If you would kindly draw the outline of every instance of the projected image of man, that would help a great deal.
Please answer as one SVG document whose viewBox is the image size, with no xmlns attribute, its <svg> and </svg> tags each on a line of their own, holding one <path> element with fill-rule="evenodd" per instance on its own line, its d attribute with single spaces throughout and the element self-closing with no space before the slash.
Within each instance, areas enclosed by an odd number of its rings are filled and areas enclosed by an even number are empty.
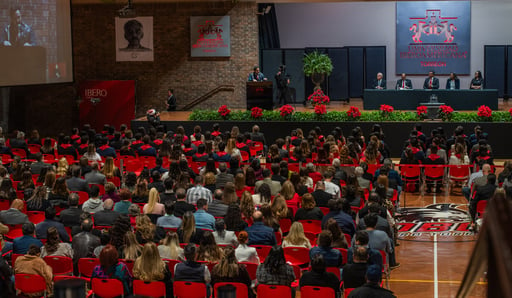
<svg viewBox="0 0 512 298">
<path fill-rule="evenodd" d="M 31 27 L 22 21 L 22 15 L 20 7 L 10 8 L 10 24 L 6 27 L 2 33 L 2 44 L 5 46 L 36 46 L 36 39 L 35 34 Z"/>
<path fill-rule="evenodd" d="M 153 51 L 149 48 L 144 47 L 141 43 L 142 38 L 144 37 L 143 26 L 139 21 L 135 20 L 130 20 L 124 24 L 124 37 L 128 42 L 128 46 L 125 48 L 121 48 L 120 51 Z"/>
</svg>

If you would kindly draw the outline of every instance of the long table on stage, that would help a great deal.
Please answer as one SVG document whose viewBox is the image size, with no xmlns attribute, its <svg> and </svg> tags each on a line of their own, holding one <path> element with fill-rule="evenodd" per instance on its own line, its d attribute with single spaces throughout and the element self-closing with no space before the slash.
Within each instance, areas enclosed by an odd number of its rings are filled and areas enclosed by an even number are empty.
<svg viewBox="0 0 512 298">
<path fill-rule="evenodd" d="M 456 110 L 476 110 L 480 105 L 485 105 L 494 110 L 498 110 L 498 91 L 495 89 L 471 90 L 445 90 L 441 89 L 433 90 L 414 89 L 408 90 L 385 90 L 365 89 L 363 97 L 363 106 L 365 110 L 378 110 L 381 104 L 385 104 L 390 105 L 399 110 L 414 110 L 422 103 L 429 102 L 431 95 L 437 95 L 438 102 L 442 102 Z"/>
</svg>

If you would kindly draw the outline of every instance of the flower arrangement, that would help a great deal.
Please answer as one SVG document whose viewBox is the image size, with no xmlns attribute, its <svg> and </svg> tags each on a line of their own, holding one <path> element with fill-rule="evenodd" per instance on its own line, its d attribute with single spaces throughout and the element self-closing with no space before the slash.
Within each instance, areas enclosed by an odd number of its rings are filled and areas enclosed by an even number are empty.
<svg viewBox="0 0 512 298">
<path fill-rule="evenodd" d="M 394 110 L 394 108 L 392 106 L 384 104 L 383 103 L 380 107 L 380 109 L 382 116 L 386 117 L 390 115 Z"/>
<path fill-rule="evenodd" d="M 317 116 L 321 116 L 327 113 L 326 106 L 323 104 L 319 104 L 315 106 L 314 111 Z"/>
<path fill-rule="evenodd" d="M 351 106 L 347 112 L 347 115 L 349 118 L 358 119 L 361 117 L 361 113 L 359 109 L 357 107 Z"/>
<path fill-rule="evenodd" d="M 487 121 L 491 120 L 492 114 L 492 110 L 487 106 L 483 105 L 478 108 L 477 116 L 478 115 L 482 121 Z"/>
<path fill-rule="evenodd" d="M 251 110 L 251 117 L 255 119 L 258 119 L 262 117 L 263 115 L 262 111 L 264 111 L 261 108 L 257 107 L 253 107 Z"/>
<path fill-rule="evenodd" d="M 417 115 L 419 119 L 423 119 L 427 118 L 427 107 L 425 106 L 418 106 L 416 110 Z"/>
<path fill-rule="evenodd" d="M 454 111 L 452 107 L 445 105 L 441 105 L 439 108 L 438 114 L 440 118 L 444 121 L 448 121 L 452 118 L 453 114 Z"/>
<path fill-rule="evenodd" d="M 326 95 L 325 96 L 324 92 L 320 89 L 319 88 L 315 90 L 313 94 L 312 94 L 308 97 L 308 101 L 312 104 L 312 106 L 320 105 L 324 105 L 329 103 L 330 102 L 330 98 Z"/>
<path fill-rule="evenodd" d="M 510 108 L 508 112 L 509 112 L 509 113 L 512 118 L 512 108 Z"/>
<path fill-rule="evenodd" d="M 286 118 L 292 115 L 293 114 L 295 109 L 290 105 L 283 105 L 280 109 L 279 107 L 280 115 L 282 118 Z"/>
<path fill-rule="evenodd" d="M 231 112 L 232 111 L 228 109 L 227 105 L 223 105 L 219 107 L 218 111 L 219 115 L 225 119 L 229 117 L 229 115 Z"/>
</svg>

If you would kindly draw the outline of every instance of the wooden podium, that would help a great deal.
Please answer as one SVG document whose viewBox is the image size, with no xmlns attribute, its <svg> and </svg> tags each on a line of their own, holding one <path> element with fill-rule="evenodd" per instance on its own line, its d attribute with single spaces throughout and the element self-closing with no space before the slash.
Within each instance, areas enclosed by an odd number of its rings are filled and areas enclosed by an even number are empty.
<svg viewBox="0 0 512 298">
<path fill-rule="evenodd" d="M 247 111 L 254 107 L 259 107 L 263 109 L 269 110 L 273 110 L 273 83 L 270 81 L 266 81 L 262 82 L 246 82 L 246 97 Z"/>
</svg>

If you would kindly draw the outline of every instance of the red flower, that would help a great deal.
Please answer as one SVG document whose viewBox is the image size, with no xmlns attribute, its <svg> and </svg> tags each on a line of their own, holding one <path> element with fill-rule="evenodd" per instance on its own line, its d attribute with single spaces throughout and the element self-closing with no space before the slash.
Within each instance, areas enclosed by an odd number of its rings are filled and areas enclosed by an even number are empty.
<svg viewBox="0 0 512 298">
<path fill-rule="evenodd" d="M 478 113 L 476 114 L 480 117 L 486 118 L 490 118 L 492 115 L 492 110 L 487 106 L 483 105 L 478 108 Z"/>
<path fill-rule="evenodd" d="M 512 108 L 508 110 L 510 111 L 509 112 L 512 117 Z"/>
<path fill-rule="evenodd" d="M 360 117 L 361 116 L 361 112 L 360 111 L 357 107 L 351 106 L 349 110 L 347 111 L 347 115 L 352 118 L 356 118 L 356 119 Z"/>
<path fill-rule="evenodd" d="M 219 107 L 218 112 L 222 117 L 226 118 L 230 113 L 232 111 L 227 108 L 227 105 L 223 105 Z"/>
<path fill-rule="evenodd" d="M 330 102 L 330 98 L 326 95 L 325 95 L 321 89 L 318 89 L 314 91 L 314 93 L 309 96 L 308 99 L 313 106 L 315 106 L 319 104 L 327 104 Z"/>
<path fill-rule="evenodd" d="M 327 110 L 326 111 L 326 106 L 323 104 L 319 104 L 315 106 L 314 111 L 318 116 L 326 114 Z"/>
<path fill-rule="evenodd" d="M 441 105 L 439 108 L 441 113 L 448 115 L 454 112 L 453 108 L 450 106 L 445 105 Z"/>
<path fill-rule="evenodd" d="M 261 117 L 263 116 L 262 111 L 262 109 L 258 107 L 253 107 L 251 110 L 251 117 L 256 119 Z"/>
<path fill-rule="evenodd" d="M 280 109 L 279 108 L 280 112 L 281 117 L 285 117 L 289 115 L 293 114 L 294 110 L 294 108 L 290 105 L 283 105 Z"/>
<path fill-rule="evenodd" d="M 425 106 L 418 106 L 417 109 L 417 115 L 421 117 L 426 115 L 427 113 L 427 107 Z"/>
<path fill-rule="evenodd" d="M 394 111 L 394 108 L 392 106 L 384 104 L 383 103 L 380 107 L 380 110 L 385 113 L 390 113 Z"/>
</svg>

